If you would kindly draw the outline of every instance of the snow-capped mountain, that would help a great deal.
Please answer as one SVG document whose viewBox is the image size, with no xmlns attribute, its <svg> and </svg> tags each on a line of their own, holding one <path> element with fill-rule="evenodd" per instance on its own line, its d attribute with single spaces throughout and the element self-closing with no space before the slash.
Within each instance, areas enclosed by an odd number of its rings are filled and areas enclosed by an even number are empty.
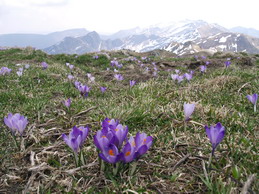
<svg viewBox="0 0 259 194">
<path fill-rule="evenodd" d="M 45 49 L 45 51 L 52 54 L 63 53 L 74 53 L 81 54 L 87 52 L 91 52 L 103 50 L 111 50 L 128 49 L 140 52 L 144 52 L 156 49 L 163 49 L 180 55 L 198 52 L 202 50 L 205 50 L 209 52 L 224 51 L 259 53 L 259 39 L 242 34 L 230 32 L 229 30 L 216 24 L 210 24 L 201 20 L 183 20 L 185 21 L 175 22 L 167 24 L 160 24 L 142 28 L 139 27 L 127 30 L 123 30 L 109 36 L 101 36 L 96 32 L 92 32 L 84 36 L 75 38 L 66 38 L 59 43 Z"/>
<path fill-rule="evenodd" d="M 250 37 L 242 34 L 238 34 L 226 32 L 222 33 L 218 33 L 218 34 L 203 38 L 200 38 L 196 40 L 191 42 L 181 43 L 173 42 L 162 49 L 164 49 L 179 55 L 190 54 L 192 54 L 198 52 L 204 51 L 212 53 L 219 51 L 224 52 L 226 51 L 231 52 L 240 52 L 255 53 L 259 53 L 259 39 Z"/>
</svg>

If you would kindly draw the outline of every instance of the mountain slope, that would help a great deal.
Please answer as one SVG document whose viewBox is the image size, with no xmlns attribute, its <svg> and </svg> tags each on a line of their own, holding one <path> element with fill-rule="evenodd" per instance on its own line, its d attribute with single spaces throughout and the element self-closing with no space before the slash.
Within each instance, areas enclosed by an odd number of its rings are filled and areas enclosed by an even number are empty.
<svg viewBox="0 0 259 194">
<path fill-rule="evenodd" d="M 44 49 L 47 53 L 54 54 L 64 53 L 71 54 L 82 54 L 84 53 L 97 51 L 104 50 L 111 50 L 114 48 L 118 47 L 122 44 L 121 40 L 118 39 L 114 40 L 102 40 L 97 32 L 93 31 L 84 36 L 78 37 L 76 38 L 72 37 L 68 37 L 63 40 L 60 42 L 54 45 Z"/>
<path fill-rule="evenodd" d="M 241 33 L 245 34 L 259 38 L 259 30 L 258 30 L 251 28 L 247 28 L 239 26 L 237 27 L 236 27 L 229 29 L 233 32 L 237 33 Z"/>
<path fill-rule="evenodd" d="M 42 49 L 50 46 L 62 40 L 66 37 L 73 37 L 82 36 L 88 33 L 88 31 L 84 29 L 72 29 L 68 30 L 51 33 L 46 35 L 36 34 L 10 34 L 0 35 L 0 46 L 15 47 L 13 46 L 23 47 L 30 46 L 34 47 L 38 49 Z"/>
<path fill-rule="evenodd" d="M 165 47 L 163 48 L 166 50 L 174 53 L 179 55 L 190 54 L 206 50 L 208 52 L 215 52 L 219 51 L 224 52 L 226 51 L 231 52 L 242 52 L 255 53 L 259 53 L 259 39 L 253 38 L 242 34 L 238 34 L 227 32 L 223 33 L 218 33 L 217 35 L 211 36 L 204 38 L 199 39 L 188 44 L 178 43 L 173 42 Z"/>
</svg>

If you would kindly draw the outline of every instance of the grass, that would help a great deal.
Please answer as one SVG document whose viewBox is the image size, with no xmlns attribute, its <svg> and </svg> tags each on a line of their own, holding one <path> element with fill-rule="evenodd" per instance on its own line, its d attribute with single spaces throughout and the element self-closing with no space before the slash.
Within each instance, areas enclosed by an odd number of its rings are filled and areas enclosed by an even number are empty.
<svg viewBox="0 0 259 194">
<path fill-rule="evenodd" d="M 174 83 L 170 77 L 171 72 L 158 64 L 164 61 L 174 61 L 174 67 L 169 70 L 180 69 L 183 73 L 188 71 L 187 61 L 193 61 L 192 57 L 176 59 L 170 58 L 163 59 L 155 58 L 159 70 L 158 77 L 153 77 L 151 72 L 144 72 L 147 66 L 152 69 L 151 61 L 144 61 L 145 66 L 141 68 L 137 61 L 125 61 L 127 57 L 140 57 L 131 52 L 129 56 L 122 52 L 109 52 L 100 54 L 97 60 L 92 58 L 96 53 L 78 56 L 74 55 L 48 55 L 40 51 L 28 48 L 26 49 L 11 49 L 0 51 L 0 67 L 7 66 L 13 70 L 10 75 L 0 76 L 0 117 L 1 121 L 10 112 L 19 113 L 28 117 L 29 123 L 23 137 L 22 150 L 18 150 L 14 145 L 13 140 L 8 128 L 1 122 L 0 127 L 0 192 L 5 193 L 15 192 L 66 193 L 135 193 L 239 193 L 250 175 L 258 173 L 258 132 L 259 127 L 258 112 L 254 114 L 252 105 L 246 98 L 247 94 L 259 93 L 259 65 L 245 66 L 232 64 L 228 69 L 213 64 L 209 65 L 207 73 L 203 75 L 195 68 L 195 76 L 189 83 L 185 81 L 180 84 Z M 100 171 L 97 152 L 93 142 L 93 136 L 100 127 L 100 122 L 106 117 L 119 119 L 122 124 L 128 126 L 130 135 L 134 135 L 139 131 L 144 132 L 154 137 L 153 145 L 146 155 L 138 161 L 137 170 L 133 176 L 129 176 L 128 167 L 124 165 L 124 169 L 116 177 L 109 171 Z M 80 126 L 87 125 L 92 129 L 83 149 L 88 164 L 82 169 L 72 172 L 68 171 L 76 168 L 72 154 L 61 138 L 62 132 L 67 134 L 74 125 Z M 211 150 L 211 146 L 205 132 L 203 125 L 213 125 L 220 121 L 226 129 L 226 135 L 221 144 L 217 147 L 211 167 L 207 167 Z M 70 74 L 74 75 L 77 80 L 88 85 L 92 88 L 87 98 L 82 98 L 66 75 Z M 114 73 L 108 64 L 115 57 L 125 65 L 119 71 L 124 77 L 123 81 L 115 81 L 113 77 Z M 184 102 L 195 103 L 196 107 L 191 122 L 184 123 L 183 106 Z M 30 64 L 30 68 L 25 70 L 22 76 L 18 77 L 15 72 L 26 64 Z M 249 188 L 249 192 L 256 192 L 259 188 L 258 182 L 254 181 Z M 61 102 L 71 97 L 72 105 L 68 110 Z M 96 83 L 89 83 L 85 73 L 91 73 L 96 79 Z M 49 69 L 43 70 L 39 64 L 45 60 L 49 65 Z M 137 80 L 137 84 L 130 89 L 128 80 Z M 100 85 L 109 88 L 103 95 L 100 90 Z M 75 68 L 71 71 L 64 63 L 74 64 Z M 216 62 L 221 59 L 211 57 L 209 60 Z M 111 71 L 106 71 L 109 66 Z"/>
</svg>

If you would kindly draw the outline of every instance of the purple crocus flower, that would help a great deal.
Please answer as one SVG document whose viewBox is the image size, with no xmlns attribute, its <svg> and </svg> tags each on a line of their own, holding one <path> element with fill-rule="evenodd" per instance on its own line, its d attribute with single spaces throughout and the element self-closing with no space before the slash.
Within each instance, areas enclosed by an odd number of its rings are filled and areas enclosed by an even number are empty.
<svg viewBox="0 0 259 194">
<path fill-rule="evenodd" d="M 70 107 L 71 103 L 71 99 L 69 98 L 62 103 L 68 108 Z"/>
<path fill-rule="evenodd" d="M 228 60 L 226 61 L 225 62 L 226 67 L 229 67 L 231 63 L 232 62 Z"/>
<path fill-rule="evenodd" d="M 28 123 L 27 118 L 23 116 L 18 113 L 14 114 L 14 115 L 11 113 L 9 113 L 7 117 L 4 118 L 4 122 L 11 130 L 12 134 L 16 134 L 14 133 L 19 132 L 21 136 L 26 127 Z"/>
<path fill-rule="evenodd" d="M 97 55 L 93 56 L 93 59 L 98 59 L 99 57 L 100 56 Z"/>
<path fill-rule="evenodd" d="M 74 85 L 78 90 L 79 86 L 83 85 L 80 83 L 82 82 L 76 81 L 75 80 Z"/>
<path fill-rule="evenodd" d="M 175 81 L 176 81 L 179 75 L 177 74 L 171 74 L 171 78 Z"/>
<path fill-rule="evenodd" d="M 68 75 L 68 79 L 70 80 L 74 79 L 74 76 L 72 75 Z"/>
<path fill-rule="evenodd" d="M 114 144 L 115 140 L 115 138 L 114 134 L 110 131 L 102 130 L 98 130 L 96 134 L 95 136 L 94 134 L 94 143 L 99 150 L 103 152 L 108 145 L 113 144 Z"/>
<path fill-rule="evenodd" d="M 115 142 L 114 144 L 118 147 L 120 148 L 122 145 L 124 141 L 127 136 L 128 132 L 128 127 L 126 127 L 128 126 L 124 127 L 120 124 L 118 124 L 114 130 L 111 131 L 113 132 L 115 137 L 116 137 Z"/>
<path fill-rule="evenodd" d="M 12 70 L 7 67 L 1 67 L 0 71 L 0 75 L 3 75 L 10 74 L 10 73 Z"/>
<path fill-rule="evenodd" d="M 88 73 L 86 74 L 88 78 L 91 78 L 92 76 L 92 74 L 90 73 Z"/>
<path fill-rule="evenodd" d="M 23 72 L 24 71 L 17 71 L 16 73 L 20 78 L 22 76 Z"/>
<path fill-rule="evenodd" d="M 184 103 L 184 109 L 185 121 L 187 121 L 191 118 L 190 117 L 194 111 L 195 107 L 195 104 Z"/>
<path fill-rule="evenodd" d="M 105 148 L 102 153 L 99 153 L 100 158 L 105 161 L 109 163 L 115 164 L 116 163 L 120 160 L 121 156 L 121 153 L 120 155 L 118 148 L 113 144 L 111 144 Z"/>
<path fill-rule="evenodd" d="M 80 85 L 79 84 L 78 89 L 80 92 L 82 96 L 87 97 L 89 92 L 90 92 L 91 88 L 86 85 Z"/>
<path fill-rule="evenodd" d="M 110 62 L 110 64 L 113 68 L 114 66 L 118 66 L 119 63 L 117 62 L 119 61 L 113 60 Z"/>
<path fill-rule="evenodd" d="M 62 137 L 63 139 L 70 148 L 77 154 L 80 148 L 81 148 L 87 137 L 89 132 L 89 128 L 87 127 L 81 127 L 77 128 L 75 125 L 72 130 L 69 134 L 69 136 L 62 134 Z"/>
<path fill-rule="evenodd" d="M 74 65 L 70 64 L 72 65 L 69 65 L 70 70 L 72 70 L 74 67 Z"/>
<path fill-rule="evenodd" d="M 107 89 L 107 87 L 100 87 L 101 92 L 104 93 Z"/>
<path fill-rule="evenodd" d="M 27 69 L 31 66 L 28 64 L 27 64 L 25 65 L 25 69 Z"/>
<path fill-rule="evenodd" d="M 82 140 L 79 146 L 82 147 L 84 142 L 86 139 L 89 133 L 89 127 L 85 126 L 86 127 L 83 126 L 78 127 L 78 128 L 81 132 L 82 130 Z"/>
<path fill-rule="evenodd" d="M 123 64 L 118 64 L 117 66 L 119 69 L 123 67 Z"/>
<path fill-rule="evenodd" d="M 125 144 L 122 150 L 121 156 L 121 160 L 125 163 L 128 163 L 132 161 L 136 158 L 136 147 L 129 142 Z"/>
<path fill-rule="evenodd" d="M 201 73 L 205 73 L 207 68 L 206 66 L 202 65 L 201 64 L 200 69 Z"/>
<path fill-rule="evenodd" d="M 115 74 L 114 76 L 116 80 L 121 81 L 124 79 L 122 75 L 120 74 Z"/>
<path fill-rule="evenodd" d="M 177 78 L 178 83 L 182 82 L 184 80 L 184 76 L 183 75 L 179 75 Z"/>
<path fill-rule="evenodd" d="M 209 138 L 212 145 L 212 155 L 213 155 L 216 148 L 222 140 L 225 134 L 225 130 L 224 125 L 223 127 L 219 121 L 215 126 L 211 126 L 210 128 L 207 126 L 205 126 L 206 133 L 208 137 Z"/>
<path fill-rule="evenodd" d="M 254 105 L 254 112 L 256 112 L 256 105 L 258 98 L 258 94 L 254 93 L 256 94 L 250 95 L 248 95 L 246 96 L 249 101 Z"/>
<path fill-rule="evenodd" d="M 134 147 L 135 147 L 136 157 L 140 157 L 140 156 L 145 154 L 151 146 L 153 142 L 153 138 L 150 136 L 146 136 L 148 135 L 144 133 L 140 133 L 138 132 L 134 138 L 131 137 L 128 142 Z"/>
<path fill-rule="evenodd" d="M 119 121 L 114 119 L 105 118 L 102 122 L 102 126 L 103 130 L 109 131 L 107 130 L 115 129 L 119 123 Z"/>
<path fill-rule="evenodd" d="M 130 87 L 133 87 L 136 83 L 136 81 L 134 80 L 130 80 Z"/>
<path fill-rule="evenodd" d="M 46 62 L 42 62 L 41 65 L 43 69 L 47 69 L 48 68 L 48 64 Z"/>
<path fill-rule="evenodd" d="M 175 68 L 175 73 L 178 74 L 180 73 L 180 70 L 176 69 Z"/>
<path fill-rule="evenodd" d="M 185 73 L 184 76 L 189 82 L 192 78 L 192 74 L 191 73 L 189 74 L 190 73 Z"/>
</svg>

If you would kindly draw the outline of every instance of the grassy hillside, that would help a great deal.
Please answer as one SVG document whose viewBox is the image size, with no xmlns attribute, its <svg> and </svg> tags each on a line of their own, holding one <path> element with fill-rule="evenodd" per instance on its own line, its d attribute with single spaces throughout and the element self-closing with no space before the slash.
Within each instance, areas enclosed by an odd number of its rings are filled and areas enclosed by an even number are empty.
<svg viewBox="0 0 259 194">
<path fill-rule="evenodd" d="M 21 193 L 22 191 L 30 193 L 113 193 L 221 193 L 239 193 L 250 176 L 258 172 L 258 154 L 259 110 L 254 113 L 252 104 L 245 96 L 259 92 L 259 57 L 242 54 L 217 54 L 206 59 L 190 57 L 183 58 L 171 57 L 170 55 L 157 57 L 145 55 L 148 59 L 142 58 L 143 54 L 131 52 L 107 52 L 82 55 L 48 55 L 40 51 L 28 49 L 9 49 L 0 51 L 0 68 L 5 66 L 13 70 L 9 75 L 0 75 L 0 193 Z M 113 175 L 108 166 L 105 171 L 101 170 L 100 161 L 97 150 L 93 142 L 93 137 L 97 130 L 101 130 L 101 122 L 105 117 L 119 119 L 120 123 L 128 126 L 130 135 L 135 135 L 138 131 L 143 132 L 153 137 L 153 144 L 148 152 L 138 160 L 136 171 L 133 175 L 129 175 L 129 165 L 124 165 L 117 175 Z M 61 137 L 62 133 L 68 134 L 74 125 L 90 127 L 90 133 L 82 149 L 87 162 L 78 169 L 75 164 L 73 154 Z M 9 128 L 2 122 L 8 113 L 19 113 L 27 117 L 29 122 L 22 137 L 17 136 L 17 142 L 22 146 L 16 147 Z M 218 121 L 226 128 L 226 135 L 216 150 L 210 166 L 209 161 L 211 150 L 211 144 L 205 133 L 204 125 L 215 125 Z M 194 76 L 189 82 L 185 80 L 179 84 L 173 80 L 170 75 L 175 73 L 175 68 L 184 73 L 194 70 Z M 190 121 L 184 122 L 183 103 L 195 103 L 195 109 Z M 78 81 L 91 87 L 88 97 L 82 97 L 74 85 L 74 81 Z M 115 59 L 124 65 L 117 72 L 125 78 L 121 81 L 117 81 L 114 77 L 115 73 L 109 62 Z M 258 191 L 259 187 L 258 182 L 254 180 L 248 188 L 249 193 Z M 200 73 L 199 66 L 204 65 L 206 61 L 210 61 L 206 73 Z M 62 102 L 69 98 L 73 101 L 69 109 Z M 229 68 L 225 68 L 224 62 L 231 56 L 231 64 Z M 90 82 L 86 75 L 88 73 L 95 77 L 95 82 Z M 43 60 L 49 65 L 47 69 L 43 69 L 40 64 Z M 23 66 L 23 75 L 19 76 L 15 73 Z M 136 80 L 136 85 L 130 87 L 129 80 Z M 100 86 L 108 88 L 104 94 L 100 90 Z M 75 68 L 71 69 L 65 63 L 73 64 Z M 74 75 L 74 80 L 68 80 L 68 75 Z M 30 65 L 29 69 L 24 68 L 26 64 Z M 95 55 L 100 57 L 94 60 Z"/>
</svg>

